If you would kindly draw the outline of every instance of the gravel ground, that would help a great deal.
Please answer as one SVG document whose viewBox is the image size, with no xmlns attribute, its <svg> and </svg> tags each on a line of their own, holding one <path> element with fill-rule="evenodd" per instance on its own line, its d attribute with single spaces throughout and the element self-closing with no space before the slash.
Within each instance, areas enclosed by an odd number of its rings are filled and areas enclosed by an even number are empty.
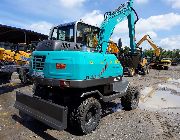
<svg viewBox="0 0 180 140">
<path fill-rule="evenodd" d="M 156 112 L 151 110 L 139 108 L 133 111 L 126 111 L 122 110 L 119 99 L 107 104 L 109 107 L 103 117 L 97 129 L 93 133 L 83 136 L 71 131 L 67 130 L 61 131 L 57 131 L 52 129 L 47 126 L 36 121 L 28 122 L 30 121 L 23 121 L 18 115 L 18 111 L 13 107 L 15 99 L 15 91 L 19 90 L 30 94 L 32 90 L 32 86 L 23 86 L 20 84 L 16 74 L 13 74 L 11 83 L 3 85 L 0 85 L 0 140 L 26 140 L 33 139 L 40 140 L 44 139 L 49 140 L 67 140 L 71 139 L 76 140 L 84 140 L 103 139 L 112 140 L 114 139 L 119 140 L 123 139 L 132 140 L 136 139 L 143 140 L 152 140 L 152 139 L 156 140 L 163 139 L 172 140 L 176 140 L 180 139 L 180 113 L 172 113 L 160 111 Z M 126 78 L 131 82 L 131 84 L 139 87 L 141 91 L 147 87 L 151 87 L 155 90 L 170 90 L 172 94 L 176 95 L 180 95 L 178 91 L 171 88 L 164 88 L 157 86 L 160 84 L 166 84 L 170 78 L 173 79 L 180 79 L 180 66 L 172 67 L 167 71 L 162 70 L 162 71 L 155 70 L 151 70 L 149 75 L 143 76 L 136 75 L 135 77 L 130 77 Z"/>
</svg>

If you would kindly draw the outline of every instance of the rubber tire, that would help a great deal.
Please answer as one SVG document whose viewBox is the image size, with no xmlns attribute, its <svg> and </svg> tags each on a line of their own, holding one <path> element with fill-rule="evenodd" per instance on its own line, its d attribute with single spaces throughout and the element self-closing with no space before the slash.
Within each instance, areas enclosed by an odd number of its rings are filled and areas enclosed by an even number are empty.
<svg viewBox="0 0 180 140">
<path fill-rule="evenodd" d="M 129 110 L 127 111 L 132 110 L 133 110 L 137 108 L 138 106 L 140 95 L 140 93 L 137 87 L 131 86 L 129 86 L 126 92 L 127 92 L 127 94 L 121 98 L 121 104 L 124 109 L 125 110 Z"/>
<path fill-rule="evenodd" d="M 18 74 L 19 72 L 19 78 L 22 84 L 27 85 L 25 84 L 30 84 L 31 83 L 27 75 L 27 72 L 25 71 L 19 70 Z"/>
<path fill-rule="evenodd" d="M 98 100 L 92 97 L 91 97 L 89 98 L 88 98 L 81 103 L 78 107 L 71 112 L 70 119 L 70 126 L 75 128 L 73 128 L 73 129 L 83 134 L 87 134 L 90 133 L 96 129 L 96 128 L 99 124 L 101 117 L 101 113 L 102 113 L 101 109 L 101 105 Z M 92 107 L 95 107 L 96 109 L 96 114 L 94 116 L 93 121 L 92 119 L 89 125 L 86 121 L 86 116 L 88 112 Z"/>
<path fill-rule="evenodd" d="M 164 66 L 164 70 L 168 70 L 170 68 L 168 66 Z"/>
</svg>

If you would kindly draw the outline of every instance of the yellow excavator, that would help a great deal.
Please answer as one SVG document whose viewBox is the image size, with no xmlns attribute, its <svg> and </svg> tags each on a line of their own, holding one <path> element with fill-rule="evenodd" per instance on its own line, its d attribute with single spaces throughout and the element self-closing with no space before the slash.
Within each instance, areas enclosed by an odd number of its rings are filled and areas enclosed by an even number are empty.
<svg viewBox="0 0 180 140">
<path fill-rule="evenodd" d="M 11 50 L 10 44 L 2 43 L 0 45 L 0 61 L 3 62 L 1 61 L 9 62 L 9 63 L 14 61 L 14 58 L 15 52 Z"/>
<path fill-rule="evenodd" d="M 11 78 L 12 72 L 8 70 L 10 70 L 9 67 L 7 71 L 4 70 L 6 69 L 5 66 L 9 65 L 13 65 L 14 63 L 14 58 L 15 52 L 12 51 L 10 46 L 12 45 L 8 43 L 1 42 L 0 45 L 0 83 L 3 82 L 9 82 L 9 81 Z"/>
<path fill-rule="evenodd" d="M 145 41 L 147 41 L 154 50 L 154 53 L 155 59 L 152 60 L 149 65 L 151 68 L 160 69 L 168 70 L 168 69 L 171 64 L 171 60 L 162 59 L 162 61 L 160 58 L 161 52 L 158 46 L 154 43 L 149 35 L 144 35 L 144 37 L 137 43 L 137 47 L 138 47 Z"/>
<path fill-rule="evenodd" d="M 5 45 L 0 45 L 0 62 L 2 63 L 6 63 L 7 65 L 12 64 L 23 65 L 28 63 L 27 61 L 30 57 L 31 54 L 29 50 L 26 49 L 26 45 L 25 47 L 24 44 L 21 44 L 15 45 L 3 43 Z"/>
<path fill-rule="evenodd" d="M 27 50 L 25 45 L 21 44 L 15 44 L 0 42 L 0 81 L 1 81 L 0 83 L 4 83 L 9 82 L 10 79 L 13 72 L 19 72 L 19 70 L 27 64 L 29 63 L 29 61 L 31 53 Z"/>
<path fill-rule="evenodd" d="M 22 65 L 29 64 L 29 60 L 31 53 L 31 51 L 27 49 L 27 45 L 23 43 L 19 43 L 18 45 L 14 47 L 15 54 L 14 57 L 14 61 L 15 61 L 17 65 Z"/>
<path fill-rule="evenodd" d="M 108 49 L 109 54 L 110 53 L 114 53 L 115 54 L 119 53 L 119 50 L 117 44 L 112 41 L 112 39 L 110 39 Z"/>
</svg>

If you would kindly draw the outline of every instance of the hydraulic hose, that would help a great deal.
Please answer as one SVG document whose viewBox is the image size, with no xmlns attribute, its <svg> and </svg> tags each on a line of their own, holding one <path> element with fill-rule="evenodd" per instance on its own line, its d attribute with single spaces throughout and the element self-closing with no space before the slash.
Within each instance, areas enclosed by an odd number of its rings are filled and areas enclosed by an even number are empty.
<svg viewBox="0 0 180 140">
<path fill-rule="evenodd" d="M 137 13 L 134 8 L 131 7 L 131 8 L 135 14 L 137 18 L 134 24 L 136 24 L 139 19 L 139 17 Z"/>
</svg>

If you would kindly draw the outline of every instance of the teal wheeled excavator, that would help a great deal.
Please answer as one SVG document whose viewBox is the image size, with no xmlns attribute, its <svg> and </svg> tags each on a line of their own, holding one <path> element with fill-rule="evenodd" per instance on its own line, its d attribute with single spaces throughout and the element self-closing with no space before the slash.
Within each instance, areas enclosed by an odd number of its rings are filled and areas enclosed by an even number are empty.
<svg viewBox="0 0 180 140">
<path fill-rule="evenodd" d="M 121 22 L 127 17 L 128 21 L 130 43 L 132 56 L 134 58 L 139 55 L 136 51 L 136 45 L 134 40 L 135 36 L 135 17 L 136 13 L 133 7 L 133 0 L 129 0 L 127 3 L 123 4 L 114 11 L 105 13 L 103 22 L 100 28 L 86 24 L 82 22 L 76 22 L 60 25 L 52 28 L 50 34 L 49 39 L 39 43 L 35 51 L 33 52 L 30 64 L 30 71 L 34 84 L 33 96 L 28 95 L 17 91 L 15 106 L 20 112 L 20 114 L 28 115 L 58 130 L 63 130 L 69 127 L 73 127 L 81 132 L 85 134 L 89 133 L 96 129 L 101 118 L 102 108 L 102 102 L 109 102 L 117 98 L 121 98 L 121 104 L 125 110 L 129 110 L 136 109 L 138 105 L 140 93 L 136 87 L 131 87 L 128 81 L 123 78 L 123 68 L 120 62 L 114 54 L 108 53 L 109 40 L 113 32 L 116 25 Z M 93 39 L 97 35 L 97 42 L 96 49 L 92 49 Z"/>
</svg>

